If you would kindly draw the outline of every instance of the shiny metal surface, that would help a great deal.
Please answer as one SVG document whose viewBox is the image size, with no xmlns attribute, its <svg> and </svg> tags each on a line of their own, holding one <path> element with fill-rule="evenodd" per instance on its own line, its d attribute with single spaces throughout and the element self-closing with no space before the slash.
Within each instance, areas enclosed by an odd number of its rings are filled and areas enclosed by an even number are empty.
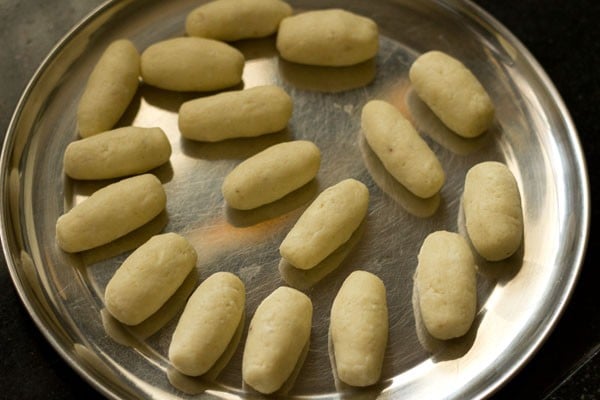
<svg viewBox="0 0 600 400">
<path fill-rule="evenodd" d="M 131 39 L 140 50 L 161 39 L 183 34 L 184 16 L 199 3 L 191 0 L 155 1 L 131 0 L 108 2 L 77 27 L 49 56 L 24 94 L 8 132 L 2 154 L 2 242 L 13 280 L 28 310 L 44 334 L 71 365 L 107 396 L 115 398 L 187 398 L 184 392 L 209 397 L 257 397 L 241 383 L 241 358 L 248 322 L 260 300 L 285 281 L 304 290 L 315 303 L 313 331 L 305 362 L 283 397 L 337 398 L 355 395 L 361 398 L 468 398 L 485 396 L 516 372 L 544 340 L 567 301 L 576 278 L 586 242 L 589 207 L 586 173 L 574 127 L 552 84 L 526 50 L 496 22 L 472 4 L 460 1 L 383 1 L 289 1 L 297 10 L 339 6 L 375 18 L 381 29 L 381 49 L 375 61 L 339 70 L 297 66 L 278 59 L 273 38 L 236 43 L 246 56 L 244 88 L 269 83 L 280 85 L 294 98 L 294 115 L 286 131 L 264 137 L 207 144 L 182 140 L 177 129 L 177 109 L 183 101 L 201 95 L 173 93 L 143 86 L 120 124 L 163 127 L 174 147 L 170 163 L 154 171 L 164 184 L 168 197 L 167 213 L 123 240 L 79 255 L 63 254 L 54 244 L 54 225 L 58 216 L 107 182 L 83 183 L 69 180 L 62 174 L 62 154 L 67 144 L 76 138 L 75 108 L 90 70 L 109 41 L 123 37 Z M 440 228 L 465 233 L 459 204 L 465 174 L 470 166 L 484 160 L 502 160 L 512 169 L 521 190 L 526 234 L 519 254 L 504 262 L 490 264 L 478 258 L 479 313 L 472 329 L 464 338 L 443 343 L 426 336 L 412 308 L 412 280 L 418 248 L 427 234 Z M 327 332 L 330 305 L 344 278 L 358 267 L 378 274 L 386 283 L 390 313 L 390 332 L 381 385 L 356 391 L 336 382 L 331 369 Z M 246 284 L 248 295 L 245 324 L 240 328 L 239 341 L 207 381 L 173 375 L 165 355 L 178 313 L 197 281 L 220 269 L 237 273 Z M 160 230 L 180 232 L 193 242 L 200 256 L 197 270 L 158 314 L 136 328 L 122 327 L 103 310 L 102 293 L 107 282 L 130 250 Z M 347 247 L 309 276 L 290 274 L 278 257 L 277 246 L 300 213 L 321 190 L 349 176 L 367 184 L 372 195 L 367 219 Z M 419 53 L 436 48 L 465 61 L 487 88 L 498 110 L 494 127 L 480 139 L 466 140 L 448 132 L 412 92 L 407 79 L 408 66 Z M 360 135 L 360 109 L 372 98 L 388 99 L 410 117 L 442 162 L 448 178 L 439 196 L 423 201 L 414 197 L 387 174 Z M 322 150 L 323 161 L 317 180 L 280 201 L 249 213 L 226 208 L 219 190 L 223 178 L 238 162 L 270 145 L 289 139 L 312 139 Z"/>
</svg>

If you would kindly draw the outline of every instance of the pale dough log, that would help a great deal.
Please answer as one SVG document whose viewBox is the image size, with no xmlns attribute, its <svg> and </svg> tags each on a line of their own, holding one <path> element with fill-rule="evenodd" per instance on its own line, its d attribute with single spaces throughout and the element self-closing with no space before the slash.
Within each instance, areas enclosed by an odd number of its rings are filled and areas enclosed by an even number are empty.
<svg viewBox="0 0 600 400">
<path fill-rule="evenodd" d="M 140 66 L 140 56 L 133 43 L 128 40 L 121 39 L 110 44 L 100 58 L 90 75 L 81 98 L 78 103 L 77 118 L 79 133 L 81 137 L 87 137 L 113 128 L 125 111 L 136 93 L 139 84 Z"/>
<path fill-rule="evenodd" d="M 282 242 L 280 246 L 280 254 L 287 262 L 300 269 L 310 269 L 314 267 L 349 239 L 365 217 L 368 209 L 369 191 L 364 184 L 354 179 L 346 179 L 328 188 L 320 194 L 304 212 Z"/>
<path fill-rule="evenodd" d="M 463 196 L 463 207 L 467 231 L 472 244 L 480 255 L 490 261 L 498 261 L 506 258 L 515 253 L 521 244 L 523 235 L 523 215 L 519 190 L 517 183 L 512 173 L 507 166 L 499 162 L 490 161 L 480 163 L 472 167 L 467 173 L 465 180 Z"/>
<path fill-rule="evenodd" d="M 347 277 L 334 300 L 331 311 L 330 330 L 334 352 L 337 375 L 340 380 L 348 385 L 362 387 L 375 384 L 380 378 L 384 356 L 388 338 L 388 312 L 385 286 L 381 280 L 373 274 L 365 271 L 355 271 Z"/>
<path fill-rule="evenodd" d="M 329 9 L 306 12 L 285 18 L 281 21 L 277 36 L 276 46 L 282 58 L 296 63 L 325 66 L 347 66 L 357 64 L 372 58 L 378 53 L 378 28 L 376 23 L 371 19 L 340 9 Z"/>
<path fill-rule="evenodd" d="M 243 356 L 242 373 L 244 381 L 253 388 L 261 393 L 268 394 L 275 392 L 284 384 L 294 370 L 304 348 L 309 340 L 312 324 L 312 302 L 306 295 L 299 291 L 288 287 L 279 287 L 260 303 L 251 321 Z"/>
<path fill-rule="evenodd" d="M 253 137 L 282 130 L 286 127 L 293 111 L 293 105 L 291 97 L 282 89 L 276 86 L 266 85 L 238 91 L 231 91 L 189 101 L 182 104 L 179 111 L 178 120 L 179 129 L 183 137 L 193 140 L 214 142 L 232 138 L 245 137 Z"/>
<path fill-rule="evenodd" d="M 121 322 L 127 325 L 136 325 L 144 321 L 158 310 L 176 291 L 196 264 L 197 254 L 192 245 L 183 237 L 173 232 L 154 236 L 130 255 L 117 270 L 107 285 L 105 292 L 105 305 L 111 315 Z"/>
<path fill-rule="evenodd" d="M 277 31 L 280 22 L 283 18 L 292 15 L 292 8 L 285 2 L 278 0 L 217 0 L 206 3 L 190 12 L 186 19 L 186 31 L 189 36 L 196 36 L 228 41 L 269 36 Z"/>
<path fill-rule="evenodd" d="M 447 127 L 459 135 L 468 138 L 479 136 L 491 126 L 494 116 L 494 107 L 490 98 L 483 86 L 466 66 L 454 58 L 440 51 L 431 51 L 418 57 L 412 65 L 409 71 L 410 81 L 418 95 Z"/>
<path fill-rule="evenodd" d="M 61 249 L 68 252 L 77 252 L 90 249 L 110 242 L 138 228 L 151 220 L 161 212 L 166 206 L 166 195 L 161 183 L 154 175 L 146 174 L 121 180 L 98 190 L 85 200 L 58 218 L 56 225 L 56 241 Z"/>
<path fill-rule="evenodd" d="M 207 372 L 223 354 L 234 335 L 243 315 L 245 304 L 245 288 L 243 283 L 236 275 L 226 272 L 217 272 L 209 277 L 197 288 L 188 301 L 174 331 L 168 353 L 169 359 L 175 368 L 182 373 L 191 376 L 198 376 Z"/>
<path fill-rule="evenodd" d="M 177 91 L 210 91 L 223 89 L 241 83 L 244 57 L 241 52 L 225 43 L 210 39 L 194 37 L 181 37 L 161 41 L 150 46 L 141 54 L 141 74 L 145 83 L 163 89 Z"/>
<path fill-rule="evenodd" d="M 270 203 L 281 198 L 304 185 L 313 179 L 318 172 L 320 164 L 320 152 L 317 146 L 309 141 L 300 140 L 298 141 L 286 142 L 274 145 L 247 159 L 234 168 L 226 177 L 222 186 L 222 193 L 229 206 L 237 209 L 248 210 Z"/>
<path fill-rule="evenodd" d="M 113 130 L 103 132 L 88 138 L 71 142 L 66 148 L 63 161 L 65 174 L 72 178 L 86 180 L 107 179 L 143 173 L 161 165 L 167 162 L 171 154 L 171 146 L 167 137 L 161 128 L 124 127 Z"/>
<path fill-rule="evenodd" d="M 467 241 L 458 234 L 445 231 L 437 231 L 427 236 L 420 249 L 418 256 L 418 264 L 414 278 L 417 291 L 421 316 L 428 332 L 437 339 L 445 340 L 462 336 L 469 330 L 475 317 L 477 304 L 476 271 L 475 262 Z"/>
<path fill-rule="evenodd" d="M 416 196 L 423 198 L 429 198 L 439 192 L 445 181 L 445 173 L 438 159 L 435 154 L 407 119 L 392 104 L 379 100 L 371 100 L 362 109 L 361 122 L 363 133 L 368 144 L 390 174 Z"/>
</svg>

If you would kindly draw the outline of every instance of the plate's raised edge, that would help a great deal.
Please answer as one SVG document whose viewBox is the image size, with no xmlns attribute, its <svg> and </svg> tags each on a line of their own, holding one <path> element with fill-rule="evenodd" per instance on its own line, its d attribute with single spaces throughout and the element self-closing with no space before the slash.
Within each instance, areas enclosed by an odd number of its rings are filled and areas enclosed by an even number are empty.
<svg viewBox="0 0 600 400">
<path fill-rule="evenodd" d="M 27 296 L 18 275 L 17 269 L 18 265 L 15 261 L 11 252 L 10 239 L 7 232 L 13 230 L 8 224 L 10 218 L 10 205 L 7 197 L 10 171 L 9 166 L 15 141 L 15 131 L 24 108 L 32 92 L 47 69 L 68 43 L 103 14 L 113 8 L 120 0 L 108 0 L 91 11 L 65 34 L 51 50 L 41 63 L 26 86 L 18 102 L 7 129 L 0 156 L 0 228 L 0 237 L 2 244 L 2 248 L 10 275 L 21 301 L 38 328 L 50 344 L 75 371 L 104 396 L 114 399 L 119 399 L 115 393 L 110 391 L 85 369 L 64 346 L 47 328 L 47 324 L 37 312 L 36 307 Z"/>
<path fill-rule="evenodd" d="M 573 158 L 576 164 L 575 172 L 580 185 L 575 186 L 580 188 L 582 204 L 578 214 L 577 227 L 579 228 L 576 232 L 581 239 L 573 253 L 573 265 L 567 281 L 564 286 L 568 289 L 561 292 L 561 296 L 556 302 L 557 306 L 546 319 L 548 323 L 540 330 L 541 334 L 528 339 L 529 344 L 513 364 L 508 366 L 497 379 L 480 394 L 482 398 L 487 397 L 501 388 L 504 384 L 527 364 L 541 347 L 557 324 L 565 309 L 571 297 L 580 274 L 589 238 L 590 220 L 590 198 L 589 177 L 581 143 L 575 125 L 563 100 L 553 83 L 541 65 L 523 43 L 492 15 L 471 0 L 443 0 L 452 4 L 454 8 L 462 11 L 471 19 L 477 22 L 487 30 L 491 28 L 496 31 L 522 54 L 535 72 L 543 87 L 548 92 L 555 103 L 562 119 L 569 132 L 568 137 L 569 146 L 573 153 Z"/>
</svg>

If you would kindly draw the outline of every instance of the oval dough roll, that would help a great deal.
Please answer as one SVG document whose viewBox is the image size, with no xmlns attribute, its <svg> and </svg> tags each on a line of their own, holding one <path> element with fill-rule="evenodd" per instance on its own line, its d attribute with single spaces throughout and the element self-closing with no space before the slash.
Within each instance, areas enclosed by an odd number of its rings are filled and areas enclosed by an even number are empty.
<svg viewBox="0 0 600 400">
<path fill-rule="evenodd" d="M 320 164 L 320 152 L 316 145 L 309 141 L 299 140 L 274 145 L 242 162 L 227 175 L 222 186 L 223 195 L 229 205 L 234 208 L 244 210 L 252 209 L 277 200 L 306 184 L 314 178 L 318 172 Z"/>
<path fill-rule="evenodd" d="M 276 32 L 279 24 L 282 19 L 292 14 L 292 8 L 285 2 L 278 0 L 217 0 L 206 3 L 190 12 L 186 19 L 186 31 L 189 36 L 197 36 L 226 41 L 234 41 L 242 39 L 265 37 Z"/>
<path fill-rule="evenodd" d="M 392 104 L 379 100 L 371 100 L 363 108 L 361 118 L 363 133 L 368 144 L 390 174 L 416 196 L 423 198 L 428 198 L 437 194 L 445 182 L 445 173 L 437 157 L 408 120 Z"/>
<path fill-rule="evenodd" d="M 381 279 L 371 273 L 364 271 L 355 271 L 347 277 L 334 300 L 331 311 L 330 332 L 333 345 L 337 375 L 340 380 L 348 385 L 362 387 L 375 384 L 380 378 L 388 336 L 388 313 L 385 287 Z"/>
<path fill-rule="evenodd" d="M 125 127 L 103 132 L 88 138 L 72 142 L 66 148 L 63 161 L 65 173 L 71 178 L 83 180 L 97 180 L 114 178 L 146 172 L 167 162 L 171 154 L 171 146 L 167 137 L 162 129 L 158 128 Z"/>
<path fill-rule="evenodd" d="M 480 255 L 490 261 L 498 261 L 513 255 L 521 245 L 523 234 L 523 215 L 519 190 L 517 183 L 511 171 L 504 164 L 493 161 L 479 163 L 472 167 L 467 173 L 465 180 L 463 196 L 463 207 L 467 231 L 472 244 Z"/>
<path fill-rule="evenodd" d="M 145 320 L 157 311 L 176 291 L 196 264 L 197 254 L 191 244 L 183 237 L 173 232 L 154 236 L 136 250 L 126 259 L 113 276 L 107 285 L 105 292 L 105 299 L 106 307 L 110 314 L 122 323 L 129 325 L 137 325 Z"/>
<path fill-rule="evenodd" d="M 56 241 L 61 249 L 68 252 L 77 252 L 90 249 L 110 242 L 140 227 L 151 220 L 161 212 L 166 206 L 166 195 L 161 183 L 154 175 L 146 174 L 121 180 L 98 190 L 85 200 L 57 219 L 56 227 Z"/>
<path fill-rule="evenodd" d="M 197 376 L 204 374 L 214 365 L 224 352 L 231 341 L 243 315 L 245 304 L 245 288 L 243 283 L 236 275 L 226 272 L 217 272 L 206 279 L 195 291 L 190 298 L 179 320 L 171 341 L 168 353 L 170 361 L 177 370 L 186 375 Z"/>
<path fill-rule="evenodd" d="M 491 126 L 494 116 L 494 107 L 488 94 L 472 72 L 459 61 L 448 55 L 439 51 L 431 51 L 418 57 L 412 65 L 409 71 L 409 78 L 417 94 L 431 109 L 444 124 L 459 135 L 468 138 L 479 136 Z"/>
<path fill-rule="evenodd" d="M 225 43 L 210 39 L 194 37 L 179 37 L 162 41 L 149 46 L 141 55 L 141 74 L 145 83 L 167 90 L 178 91 L 210 91 L 224 89 L 241 83 L 244 57 L 241 52 Z"/>
<path fill-rule="evenodd" d="M 363 183 L 354 179 L 346 179 L 324 190 L 304 212 L 284 239 L 280 246 L 280 253 L 283 258 L 295 267 L 301 269 L 310 269 L 314 267 L 349 239 L 365 217 L 368 209 L 369 191 Z"/>
<path fill-rule="evenodd" d="M 193 140 L 214 142 L 232 138 L 245 137 L 253 137 L 282 130 L 286 127 L 292 114 L 293 106 L 291 97 L 282 89 L 276 86 L 266 85 L 238 91 L 231 91 L 193 100 L 183 103 L 179 110 L 178 121 L 179 129 L 183 137 Z"/>
<path fill-rule="evenodd" d="M 260 303 L 251 321 L 243 356 L 242 373 L 244 381 L 254 389 L 264 394 L 269 394 L 278 390 L 290 376 L 297 364 L 304 348 L 309 340 L 312 324 L 312 302 L 306 295 L 299 291 L 288 287 L 279 287 Z"/>
<path fill-rule="evenodd" d="M 128 40 L 121 39 L 110 44 L 100 58 L 90 75 L 81 98 L 78 103 L 77 118 L 79 133 L 81 137 L 87 137 L 113 128 L 128 107 L 136 92 L 139 84 L 140 66 L 140 56 L 133 43 Z"/>
<path fill-rule="evenodd" d="M 282 58 L 295 63 L 325 66 L 347 66 L 357 64 L 372 58 L 378 53 L 378 28 L 374 20 L 340 9 L 329 9 L 305 12 L 285 18 L 281 21 L 277 37 L 276 46 Z"/>
<path fill-rule="evenodd" d="M 437 231 L 427 236 L 420 249 L 418 256 L 418 264 L 414 278 L 418 296 L 418 300 L 422 319 L 427 330 L 435 338 L 444 340 L 462 336 L 469 330 L 475 317 L 477 304 L 476 271 L 475 261 L 468 244 L 464 238 L 458 234 L 445 231 Z"/>
</svg>

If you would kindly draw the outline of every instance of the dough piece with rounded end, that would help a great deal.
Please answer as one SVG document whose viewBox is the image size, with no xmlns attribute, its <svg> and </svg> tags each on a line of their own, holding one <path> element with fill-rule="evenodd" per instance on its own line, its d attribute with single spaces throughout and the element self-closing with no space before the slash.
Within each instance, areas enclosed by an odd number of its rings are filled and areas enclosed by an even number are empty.
<svg viewBox="0 0 600 400">
<path fill-rule="evenodd" d="M 347 277 L 334 300 L 331 311 L 330 332 L 333 345 L 337 375 L 340 380 L 348 385 L 360 387 L 368 386 L 376 383 L 380 378 L 384 356 L 388 338 L 388 312 L 385 286 L 379 277 L 366 271 L 355 271 Z"/>
<path fill-rule="evenodd" d="M 84 139 L 72 142 L 66 148 L 63 161 L 65 174 L 72 178 L 83 180 L 92 180 L 107 179 L 143 173 L 168 162 L 171 152 L 171 146 L 167 137 L 163 130 L 159 128 L 125 127 L 109 131 L 106 131 Z"/>
<path fill-rule="evenodd" d="M 140 66 L 140 56 L 133 43 L 128 40 L 121 39 L 110 44 L 100 58 L 89 77 L 81 98 L 78 103 L 77 118 L 79 133 L 81 137 L 87 137 L 113 128 L 128 107 L 136 92 L 139 84 Z"/>
<path fill-rule="evenodd" d="M 107 186 L 95 192 L 88 198 L 58 218 L 56 225 L 56 240 L 59 247 L 66 252 L 77 252 L 86 250 L 106 244 L 140 227 L 158 215 L 166 207 L 166 195 L 161 183 L 153 174 L 144 174 L 122 180 Z"/>
<path fill-rule="evenodd" d="M 277 31 L 280 21 L 292 14 L 292 7 L 280 0 L 215 0 L 202 5 L 190 12 L 186 19 L 186 31 L 189 36 L 197 36 L 226 41 L 232 41 L 269 36 Z"/>
<path fill-rule="evenodd" d="M 364 137 L 373 151 L 378 157 L 388 172 L 411 192 L 420 198 L 429 198 L 439 192 L 445 181 L 445 173 L 437 157 L 408 120 L 392 104 L 379 100 L 371 100 L 362 108 L 361 123 Z"/>
<path fill-rule="evenodd" d="M 158 310 L 176 291 L 196 264 L 197 254 L 193 246 L 183 237 L 173 232 L 154 236 L 130 255 L 117 270 L 107 285 L 105 292 L 105 300 L 106 308 L 114 318 L 127 325 L 136 325 L 144 321 Z"/>
<path fill-rule="evenodd" d="M 422 318 L 427 331 L 435 338 L 445 340 L 462 336 L 469 330 L 475 317 L 477 304 L 476 275 L 476 265 L 467 241 L 460 234 L 444 231 L 437 231 L 427 236 L 422 245 L 418 255 L 418 264 L 414 279 L 418 296 L 418 301 Z"/>
<path fill-rule="evenodd" d="M 197 376 L 204 374 L 214 365 L 224 352 L 231 341 L 241 321 L 245 305 L 245 288 L 243 282 L 234 274 L 227 272 L 217 272 L 209 277 L 197 288 L 189 299 L 174 331 L 168 353 L 169 360 L 177 370 L 186 375 Z"/>
<path fill-rule="evenodd" d="M 468 138 L 479 136 L 491 126 L 494 116 L 494 107 L 490 98 L 482 85 L 468 68 L 458 60 L 440 51 L 430 51 L 418 57 L 412 65 L 409 71 L 410 81 L 418 95 L 447 127 L 459 135 Z"/>
<path fill-rule="evenodd" d="M 222 186 L 222 193 L 229 206 L 242 210 L 249 210 L 277 200 L 308 183 L 317 175 L 320 165 L 321 156 L 318 147 L 310 141 L 298 140 L 274 145 L 247 159 L 234 168 L 226 177 Z"/>
<path fill-rule="evenodd" d="M 226 92 L 207 97 L 191 100 L 182 104 L 179 111 L 178 120 L 179 129 L 183 137 L 193 140 L 213 142 L 242 137 L 254 137 L 283 130 L 287 125 L 293 110 L 292 98 L 282 89 L 276 86 L 266 85 L 243 90 Z"/>
<path fill-rule="evenodd" d="M 141 74 L 145 83 L 163 89 L 175 91 L 211 91 L 223 89 L 236 85 L 241 82 L 244 63 L 244 57 L 241 52 L 225 43 L 210 39 L 194 37 L 180 37 L 161 41 L 150 46 L 141 54 Z"/>
<path fill-rule="evenodd" d="M 302 64 L 325 66 L 347 66 L 357 64 L 372 58 L 377 54 L 379 44 L 377 24 L 371 19 L 340 9 L 328 9 L 306 12 L 285 18 L 281 21 L 278 32 L 276 46 L 282 58 L 294 62 Z"/>
<path fill-rule="evenodd" d="M 307 270 L 314 267 L 349 239 L 353 233 L 359 226 L 367 214 L 369 198 L 369 191 L 363 183 L 354 179 L 346 179 L 324 190 L 304 212 L 282 242 L 279 249 L 282 257 L 296 268 Z"/>
<path fill-rule="evenodd" d="M 470 239 L 477 252 L 485 259 L 491 261 L 497 261 L 507 258 L 516 252 L 521 245 L 523 234 L 523 215 L 519 190 L 517 183 L 512 173 L 507 166 L 499 162 L 491 161 L 480 163 L 472 167 L 467 173 L 465 180 L 463 196 L 463 206 L 466 228 Z"/>
<path fill-rule="evenodd" d="M 304 348 L 309 340 L 312 324 L 312 317 L 313 309 L 311 300 L 300 291 L 287 287 L 279 287 L 261 302 L 251 320 L 243 356 L 242 373 L 244 381 L 254 389 L 264 394 L 269 394 L 278 390 L 286 381 L 295 369 Z"/>
</svg>

